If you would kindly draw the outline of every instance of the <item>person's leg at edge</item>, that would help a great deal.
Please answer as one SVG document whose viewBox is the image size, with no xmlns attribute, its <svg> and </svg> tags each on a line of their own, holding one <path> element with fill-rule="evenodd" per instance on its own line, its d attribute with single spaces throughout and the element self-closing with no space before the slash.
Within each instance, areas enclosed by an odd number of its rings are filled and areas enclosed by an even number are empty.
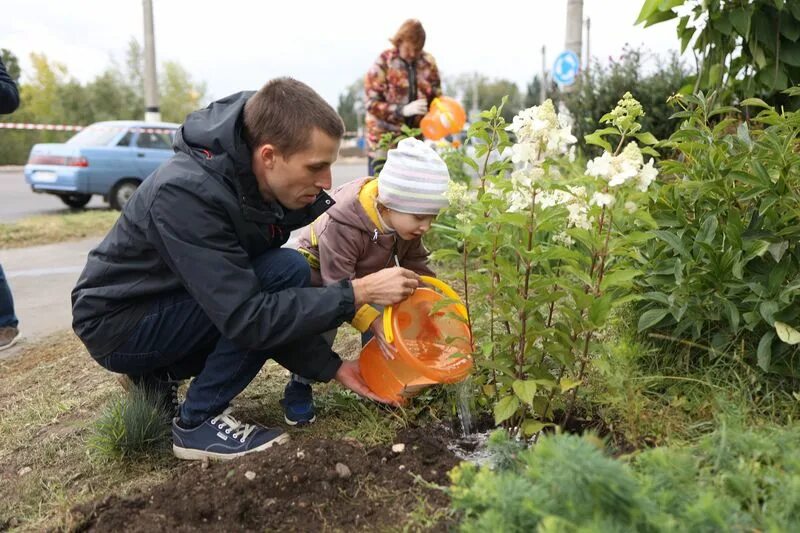
<svg viewBox="0 0 800 533">
<path fill-rule="evenodd" d="M 12 294 L 3 270 L 0 264 L 0 350 L 9 348 L 15 344 L 19 337 L 18 320 L 15 314 Z"/>
</svg>

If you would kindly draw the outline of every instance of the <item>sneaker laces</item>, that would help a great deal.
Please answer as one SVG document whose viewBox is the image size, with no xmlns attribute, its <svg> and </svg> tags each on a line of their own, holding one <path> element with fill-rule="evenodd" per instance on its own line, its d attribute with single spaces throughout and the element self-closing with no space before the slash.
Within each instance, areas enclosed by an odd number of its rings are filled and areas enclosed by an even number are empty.
<svg viewBox="0 0 800 533">
<path fill-rule="evenodd" d="M 215 425 L 220 422 L 218 429 L 224 429 L 224 425 L 229 426 L 225 433 L 232 433 L 233 438 L 240 439 L 240 442 L 244 443 L 248 436 L 256 429 L 256 425 L 252 424 L 246 424 L 239 421 L 230 415 L 231 407 L 229 407 L 224 410 L 222 414 L 212 418 L 211 423 Z"/>
</svg>

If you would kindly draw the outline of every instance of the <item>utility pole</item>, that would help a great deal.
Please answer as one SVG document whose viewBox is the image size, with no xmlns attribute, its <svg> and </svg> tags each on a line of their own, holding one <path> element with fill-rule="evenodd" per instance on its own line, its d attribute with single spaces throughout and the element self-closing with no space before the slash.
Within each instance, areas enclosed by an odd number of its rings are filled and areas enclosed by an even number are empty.
<svg viewBox="0 0 800 533">
<path fill-rule="evenodd" d="M 544 44 L 541 49 L 542 62 L 541 73 L 540 89 L 539 102 L 541 105 L 546 100 L 547 88 L 547 81 L 546 58 L 546 47 Z"/>
<path fill-rule="evenodd" d="M 471 91 L 472 95 L 471 106 L 469 114 L 469 121 L 472 122 L 478 121 L 480 118 L 479 97 L 479 91 L 478 74 L 474 72 L 471 82 Z"/>
<path fill-rule="evenodd" d="M 145 121 L 159 122 L 161 120 L 156 69 L 152 0 L 143 0 L 144 26 L 144 60 L 145 64 L 144 73 L 145 113 Z"/>
<path fill-rule="evenodd" d="M 578 59 L 578 65 L 581 65 L 582 48 L 583 12 L 583 0 L 568 0 L 567 5 L 566 37 L 565 44 L 565 49 L 574 52 Z M 566 92 L 574 90 L 576 83 L 565 87 Z"/>
<path fill-rule="evenodd" d="M 591 29 L 591 21 L 588 16 L 586 19 L 586 50 L 585 71 L 588 75 L 590 69 L 591 59 L 591 54 L 590 47 L 591 37 L 590 33 Z"/>
</svg>

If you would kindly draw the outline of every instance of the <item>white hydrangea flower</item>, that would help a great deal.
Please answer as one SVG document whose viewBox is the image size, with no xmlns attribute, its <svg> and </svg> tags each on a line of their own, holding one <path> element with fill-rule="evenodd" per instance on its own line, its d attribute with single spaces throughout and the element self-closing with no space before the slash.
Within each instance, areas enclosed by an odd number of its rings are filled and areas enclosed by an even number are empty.
<svg viewBox="0 0 800 533">
<path fill-rule="evenodd" d="M 552 240 L 555 243 L 559 243 L 567 247 L 571 247 L 574 243 L 574 240 L 565 232 L 561 232 L 553 235 Z"/>
<path fill-rule="evenodd" d="M 517 137 L 517 144 L 513 147 L 512 160 L 515 164 L 534 164 L 545 157 L 568 153 L 569 145 L 573 144 L 578 140 L 571 134 L 571 126 L 568 118 L 556 113 L 552 101 L 548 99 L 543 104 L 520 111 L 506 129 L 515 133 Z"/>
<path fill-rule="evenodd" d="M 599 177 L 604 179 L 611 175 L 614 162 L 613 156 L 605 150 L 601 156 L 587 162 L 587 166 L 586 171 L 587 175 Z"/>
<path fill-rule="evenodd" d="M 638 209 L 638 206 L 635 202 L 631 201 L 626 201 L 624 205 L 624 208 L 627 213 L 631 214 L 635 213 Z"/>
<path fill-rule="evenodd" d="M 491 181 L 487 181 L 485 185 L 485 193 L 496 198 L 501 198 L 505 197 L 505 192 Z"/>
<path fill-rule="evenodd" d="M 611 207 L 615 203 L 615 199 L 614 195 L 608 193 L 596 192 L 592 197 L 589 204 L 596 205 L 602 207 Z"/>
<path fill-rule="evenodd" d="M 532 195 L 520 190 L 513 190 L 508 197 L 509 203 L 508 212 L 520 212 L 528 210 L 531 206 L 532 200 Z"/>
<path fill-rule="evenodd" d="M 445 196 L 452 207 L 462 207 L 468 205 L 471 201 L 471 196 L 469 188 L 466 184 L 457 182 L 451 180 L 448 185 L 448 189 L 445 193 Z"/>
<path fill-rule="evenodd" d="M 654 167 L 654 160 L 651 158 L 641 169 L 639 173 L 638 180 L 638 189 L 642 192 L 646 192 L 650 185 L 655 179 L 659 171 Z"/>
<path fill-rule="evenodd" d="M 558 190 L 551 191 L 547 191 L 542 193 L 538 201 L 539 206 L 544 209 L 557 205 L 563 205 L 573 200 L 573 196 L 566 191 Z"/>
<path fill-rule="evenodd" d="M 587 230 L 591 229 L 592 225 L 591 221 L 588 216 L 588 205 L 582 200 L 580 200 L 567 204 L 568 216 L 568 227 L 575 227 Z"/>
<path fill-rule="evenodd" d="M 654 167 L 652 158 L 645 166 L 641 150 L 635 142 L 629 142 L 619 156 L 613 156 L 606 150 L 601 156 L 587 162 L 586 175 L 597 177 L 606 181 L 610 187 L 614 188 L 623 186 L 627 184 L 635 185 L 638 190 L 645 192 L 659 172 Z"/>
</svg>

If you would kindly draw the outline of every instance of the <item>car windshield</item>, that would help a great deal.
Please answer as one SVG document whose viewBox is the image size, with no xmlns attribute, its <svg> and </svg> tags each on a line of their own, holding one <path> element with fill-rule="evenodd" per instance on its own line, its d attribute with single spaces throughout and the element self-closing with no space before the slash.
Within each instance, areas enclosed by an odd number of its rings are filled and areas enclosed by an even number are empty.
<svg viewBox="0 0 800 533">
<path fill-rule="evenodd" d="M 118 126 L 97 124 L 87 127 L 68 140 L 65 144 L 81 147 L 104 146 L 109 144 L 113 139 L 117 137 L 122 130 L 127 128 Z"/>
</svg>

